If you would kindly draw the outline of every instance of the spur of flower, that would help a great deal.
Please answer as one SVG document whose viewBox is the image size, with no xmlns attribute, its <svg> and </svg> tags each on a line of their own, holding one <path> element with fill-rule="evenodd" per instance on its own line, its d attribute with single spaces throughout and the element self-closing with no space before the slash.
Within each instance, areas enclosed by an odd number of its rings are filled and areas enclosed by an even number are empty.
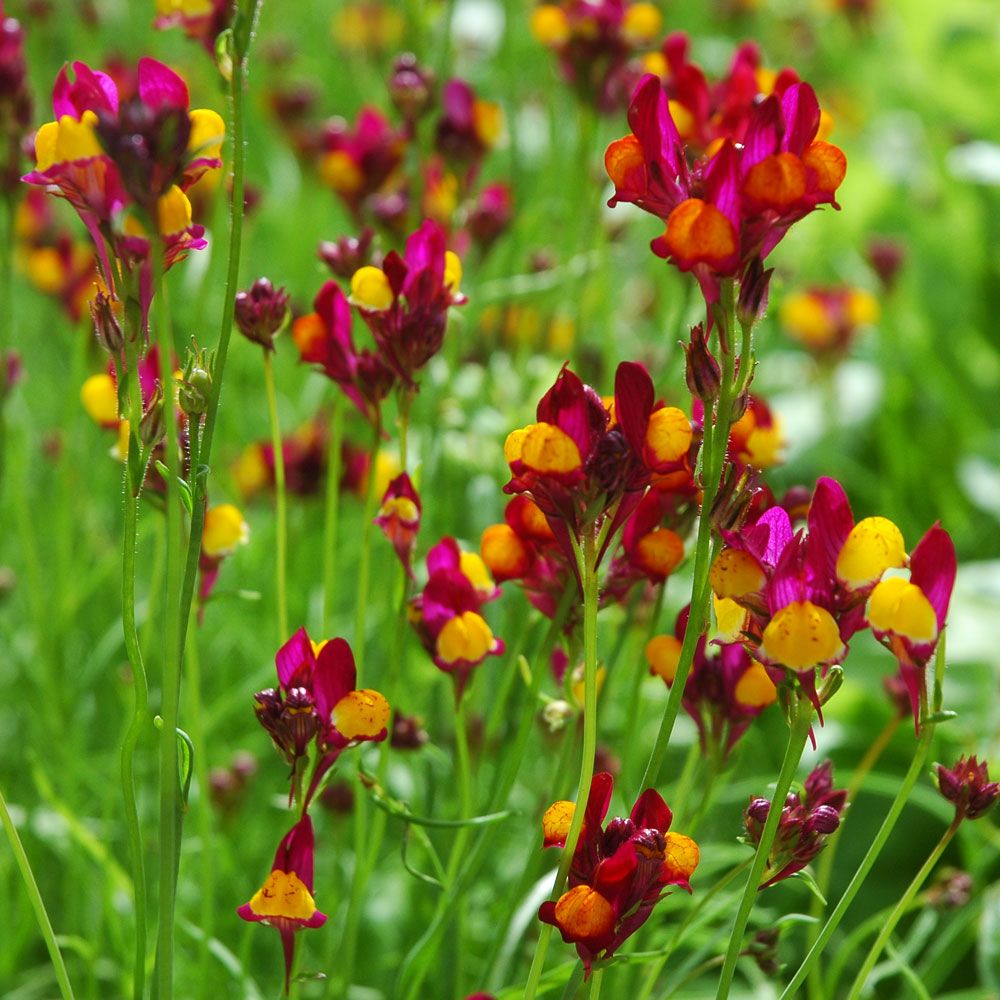
<svg viewBox="0 0 1000 1000">
<path fill-rule="evenodd" d="M 843 151 L 818 136 L 822 114 L 814 91 L 807 83 L 793 83 L 780 96 L 772 94 L 754 106 L 741 138 L 724 137 L 691 164 L 670 109 L 670 101 L 659 77 L 649 74 L 638 83 L 627 115 L 632 132 L 608 146 L 604 163 L 616 190 L 609 203 L 630 202 L 665 221 L 665 232 L 650 244 L 655 253 L 696 276 L 708 305 L 717 301 L 722 278 L 742 278 L 755 263 L 765 259 L 795 222 L 825 203 L 837 207 L 836 192 L 847 171 Z"/>
<path fill-rule="evenodd" d="M 409 607 L 410 621 L 436 666 L 453 677 L 457 699 L 461 697 L 473 669 L 489 655 L 499 655 L 505 649 L 503 641 L 495 637 L 482 612 L 484 605 L 499 596 L 500 591 L 495 585 L 484 562 L 477 553 L 461 550 L 455 538 L 445 537 L 428 552 L 427 559 L 428 580 L 422 591 L 411 599 Z"/>
<path fill-rule="evenodd" d="M 610 959 L 623 942 L 645 922 L 670 885 L 691 891 L 690 879 L 699 862 L 699 847 L 690 837 L 670 831 L 672 813 L 658 792 L 649 788 L 638 797 L 628 817 L 616 817 L 605 823 L 613 789 L 613 777 L 604 771 L 593 776 L 581 833 L 571 864 L 567 891 L 556 901 L 542 904 L 538 918 L 558 928 L 565 942 L 574 944 L 588 974 L 594 961 Z M 575 809 L 573 802 L 561 801 L 550 806 L 543 818 L 544 847 L 564 846 Z"/>
<path fill-rule="evenodd" d="M 839 828 L 846 801 L 847 790 L 833 788 L 832 764 L 828 761 L 813 770 L 804 783 L 802 795 L 789 793 L 784 804 L 777 832 L 762 876 L 760 888 L 766 888 L 801 871 L 822 849 L 828 836 Z M 764 798 L 753 798 L 743 814 L 748 843 L 757 846 L 772 803 Z"/>
<path fill-rule="evenodd" d="M 300 781 L 299 764 L 315 745 L 317 760 L 305 798 L 307 805 L 325 775 L 345 749 L 363 742 L 385 740 L 390 713 L 389 703 L 378 691 L 367 689 L 355 690 L 356 670 L 353 654 L 347 641 L 339 637 L 315 644 L 301 627 L 278 651 L 275 658 L 279 687 L 265 689 L 254 694 L 254 705 L 258 720 L 271 737 L 275 746 L 292 768 L 293 783 Z"/>
<path fill-rule="evenodd" d="M 302 929 L 322 927 L 328 916 L 319 910 L 313 897 L 313 880 L 315 843 L 313 827 L 309 815 L 305 814 L 282 839 L 277 849 L 270 873 L 260 889 L 236 911 L 241 918 L 249 922 L 259 922 L 275 928 L 281 936 L 285 968 L 284 988 L 287 995 L 294 960 L 295 934 Z"/>
<path fill-rule="evenodd" d="M 605 537 L 609 540 L 633 513 L 654 473 L 665 473 L 684 467 L 693 438 L 690 420 L 680 409 L 657 403 L 649 373 L 638 363 L 622 362 L 616 372 L 614 401 L 607 407 L 597 392 L 564 366 L 551 389 L 538 402 L 535 422 L 509 433 L 503 450 L 513 476 L 503 489 L 505 493 L 527 495 L 545 515 L 559 544 L 571 559 L 575 559 L 573 545 L 610 516 Z"/>
</svg>

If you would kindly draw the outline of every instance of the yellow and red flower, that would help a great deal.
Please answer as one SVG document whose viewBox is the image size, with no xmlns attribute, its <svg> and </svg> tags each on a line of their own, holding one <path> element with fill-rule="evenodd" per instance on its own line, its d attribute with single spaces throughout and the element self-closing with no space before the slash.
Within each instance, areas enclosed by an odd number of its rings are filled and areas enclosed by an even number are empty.
<svg viewBox="0 0 1000 1000">
<path fill-rule="evenodd" d="M 569 871 L 568 890 L 556 901 L 542 904 L 538 918 L 558 928 L 565 942 L 574 944 L 588 974 L 595 960 L 611 958 L 624 941 L 643 925 L 669 886 L 678 886 L 690 892 L 690 879 L 699 862 L 699 847 L 692 838 L 669 830 L 673 816 L 660 794 L 649 788 L 638 797 L 628 817 L 618 817 L 605 824 L 613 788 L 613 776 L 604 772 L 594 775 L 585 809 L 585 818 Z M 569 802 L 556 802 L 547 811 L 543 820 L 544 846 L 564 846 L 576 806 Z"/>
<path fill-rule="evenodd" d="M 880 313 L 879 301 L 868 292 L 851 286 L 815 287 L 785 296 L 778 312 L 782 326 L 789 335 L 818 356 L 842 356 L 848 349 L 859 330 L 877 323 Z"/>
<path fill-rule="evenodd" d="M 312 821 L 306 813 L 291 829 L 280 842 L 269 875 L 259 890 L 236 911 L 241 918 L 249 922 L 259 922 L 275 928 L 281 936 L 285 966 L 285 992 L 288 992 L 294 959 L 295 935 L 299 930 L 318 928 L 326 922 L 328 916 L 319 910 L 313 897 L 313 883 L 315 842 Z"/>
<path fill-rule="evenodd" d="M 391 481 L 382 499 L 379 511 L 374 521 L 382 530 L 386 537 L 392 544 L 401 563 L 408 576 L 412 579 L 412 555 L 420 525 L 422 506 L 420 498 L 407 473 L 403 472 Z"/>
</svg>

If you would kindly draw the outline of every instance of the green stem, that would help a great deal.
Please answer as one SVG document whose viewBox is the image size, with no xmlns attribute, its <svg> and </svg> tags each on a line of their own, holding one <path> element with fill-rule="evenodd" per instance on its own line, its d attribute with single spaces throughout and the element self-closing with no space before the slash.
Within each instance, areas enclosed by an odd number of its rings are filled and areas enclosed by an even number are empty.
<svg viewBox="0 0 1000 1000">
<path fill-rule="evenodd" d="M 583 745 L 575 811 L 560 859 L 552 894 L 549 899 L 558 900 L 565 886 L 582 827 L 585 810 L 593 777 L 597 734 L 597 621 L 598 599 L 597 549 L 593 526 L 585 529 L 582 553 L 577 546 L 583 588 L 584 690 Z M 544 924 L 541 929 L 525 989 L 524 1000 L 533 1000 L 537 990 L 553 928 L 551 924 Z"/>
<path fill-rule="evenodd" d="M 736 362 L 729 339 L 735 327 L 735 282 L 727 279 L 722 285 L 721 300 L 724 315 L 721 320 L 720 341 L 726 346 L 722 353 L 722 377 L 719 397 L 713 414 L 706 406 L 701 451 L 702 504 L 695 550 L 689 618 L 682 645 L 677 669 L 659 731 L 640 784 L 641 789 L 655 787 L 678 712 L 699 639 L 706 630 L 710 595 L 709 574 L 712 558 L 712 533 L 711 514 L 722 480 L 732 419 L 732 405 L 738 385 Z M 741 358 L 744 371 L 750 362 Z"/>
<path fill-rule="evenodd" d="M 338 567 L 337 548 L 340 497 L 341 453 L 343 434 L 343 396 L 338 392 L 334 404 L 327 460 L 327 474 L 324 521 L 323 595 L 322 636 L 330 635 L 337 587 L 336 571 Z"/>
<path fill-rule="evenodd" d="M 0 817 L 26 889 L 53 966 L 62 997 L 66 1000 L 73 1000 L 74 995 L 61 952 L 28 858 L 12 820 L 2 791 L 0 791 Z"/>
<path fill-rule="evenodd" d="M 381 439 L 381 418 L 376 418 L 374 425 L 368 472 L 366 481 L 361 540 L 357 579 L 357 598 L 354 641 L 353 646 L 357 675 L 356 685 L 360 686 L 365 657 L 366 624 L 369 589 L 371 554 L 371 528 L 375 514 L 377 466 L 377 461 Z"/>
<path fill-rule="evenodd" d="M 858 1000 L 868 977 L 889 940 L 897 924 L 910 905 L 957 831 L 964 817 L 958 813 L 944 834 L 895 906 L 869 951 L 853 983 L 847 1000 Z"/>
<path fill-rule="evenodd" d="M 895 713 L 866 752 L 853 774 L 847 789 L 846 802 L 852 806 L 865 779 L 877 762 L 897 731 L 902 719 L 901 714 Z M 816 881 L 822 896 L 827 896 L 837 850 L 844 826 L 842 821 L 837 830 L 829 836 L 817 866 Z M 808 926 L 807 944 L 810 948 L 817 938 L 820 930 L 819 919 L 826 905 L 818 896 L 814 896 L 809 913 L 816 921 Z M 823 979 L 817 968 L 809 978 L 808 989 L 810 1000 L 824 1000 L 826 993 Z"/>
<path fill-rule="evenodd" d="M 847 888 L 793 977 L 778 1000 L 791 1000 L 808 975 L 822 953 L 881 852 L 909 798 L 910 793 L 921 773 L 930 748 L 936 726 L 935 719 L 941 711 L 943 699 L 942 687 L 945 668 L 945 642 L 943 633 L 937 647 L 932 695 L 932 711 L 927 713 L 927 691 L 921 690 L 920 709 L 920 736 L 910 767 L 882 824 Z"/>
<path fill-rule="evenodd" d="M 285 481 L 285 470 L 272 359 L 270 350 L 263 349 L 265 381 L 274 463 L 276 518 L 276 569 L 277 609 L 279 642 L 283 642 L 288 636 L 287 587 L 287 503 Z"/>
<path fill-rule="evenodd" d="M 166 523 L 166 553 L 161 710 L 163 725 L 160 735 L 160 834 L 157 960 L 156 979 L 158 1000 L 171 1000 L 173 993 L 173 943 L 177 874 L 177 853 L 179 849 L 177 728 L 180 679 L 180 635 L 178 627 L 181 599 L 181 507 L 178 484 L 179 468 L 179 436 L 174 404 L 173 339 L 163 279 L 163 243 L 158 233 L 150 239 L 153 273 L 155 316 L 159 346 L 160 380 L 166 429 L 165 455 L 167 471 L 165 497 Z"/>
<path fill-rule="evenodd" d="M 140 1000 L 144 996 L 147 940 L 147 899 L 143 841 L 135 787 L 134 756 L 143 728 L 148 722 L 148 680 L 137 629 L 135 594 L 139 493 L 145 473 L 145 463 L 141 461 L 138 434 L 142 411 L 142 405 L 137 363 L 138 316 L 130 309 L 125 316 L 134 320 L 134 326 L 127 323 L 125 372 L 119 367 L 119 379 L 126 379 L 130 430 L 128 453 L 123 473 L 122 606 L 122 621 L 124 640 L 133 680 L 133 712 L 122 741 L 119 764 L 129 857 L 134 890 L 135 924 L 135 945 L 133 963 L 133 998 Z"/>
<path fill-rule="evenodd" d="M 807 695 L 800 691 L 794 706 L 794 716 L 791 722 L 788 741 L 768 813 L 735 920 L 718 987 L 717 1000 L 726 1000 L 734 977 L 737 960 L 742 950 L 744 933 L 761 884 L 761 880 L 779 824 L 786 799 L 807 739 L 813 716 L 813 707 Z"/>
<path fill-rule="evenodd" d="M 459 785 L 461 819 L 470 819 L 474 813 L 474 808 L 466 710 L 467 690 L 458 701 L 456 708 L 455 735 L 457 780 Z M 466 854 L 472 831 L 471 826 L 463 826 L 457 830 L 450 854 L 446 874 L 446 885 L 454 887 L 462 862 Z M 463 943 L 467 913 L 467 900 L 465 896 L 459 896 L 456 903 L 456 921 L 454 971 L 457 995 L 461 995 Z"/>
<path fill-rule="evenodd" d="M 599 1000 L 603 980 L 604 968 L 598 968 L 593 973 L 591 977 L 591 983 L 589 996 L 589 1000 Z"/>
</svg>

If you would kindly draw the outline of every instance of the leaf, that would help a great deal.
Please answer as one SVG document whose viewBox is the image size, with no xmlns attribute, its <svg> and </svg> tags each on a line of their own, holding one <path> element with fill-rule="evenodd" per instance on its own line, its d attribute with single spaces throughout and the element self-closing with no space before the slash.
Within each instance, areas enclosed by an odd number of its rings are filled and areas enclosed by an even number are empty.
<svg viewBox="0 0 1000 1000">
<path fill-rule="evenodd" d="M 983 909 L 979 924 L 977 959 L 979 974 L 983 986 L 993 995 L 1000 995 L 1000 884 L 994 884 L 983 895 Z"/>
<path fill-rule="evenodd" d="M 798 878 L 820 902 L 825 908 L 827 901 L 823 894 L 812 873 L 807 869 L 803 869 L 793 875 L 794 878 Z"/>
</svg>

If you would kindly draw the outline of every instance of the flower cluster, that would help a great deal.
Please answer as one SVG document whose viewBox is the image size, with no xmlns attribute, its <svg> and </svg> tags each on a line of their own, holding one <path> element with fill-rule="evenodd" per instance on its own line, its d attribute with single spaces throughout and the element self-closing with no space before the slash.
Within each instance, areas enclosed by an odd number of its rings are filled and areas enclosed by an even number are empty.
<svg viewBox="0 0 1000 1000">
<path fill-rule="evenodd" d="M 705 636 L 698 639 L 691 670 L 685 683 L 682 706 L 698 727 L 701 744 L 706 753 L 725 759 L 759 713 L 777 700 L 775 684 L 763 666 L 752 659 L 741 643 L 720 643 L 710 656 Z M 651 674 L 661 677 L 669 687 L 673 684 L 688 623 L 688 608 L 678 615 L 674 634 L 660 634 L 651 638 L 644 649 Z"/>
<path fill-rule="evenodd" d="M 565 942 L 574 944 L 588 974 L 594 961 L 611 958 L 624 941 L 643 925 L 669 886 L 678 886 L 690 892 L 690 879 L 699 862 L 699 847 L 690 837 L 669 831 L 673 815 L 660 794 L 649 788 L 639 796 L 628 817 L 615 817 L 604 826 L 613 790 L 613 777 L 607 772 L 595 774 L 590 788 L 582 829 L 571 863 L 567 891 L 556 901 L 543 903 L 538 918 L 558 928 Z M 544 847 L 564 847 L 576 806 L 572 802 L 560 801 L 550 806 L 543 817 Z"/>
<path fill-rule="evenodd" d="M 976 819 L 986 814 L 992 807 L 1000 795 L 1000 782 L 990 782 L 987 761 L 980 761 L 973 755 L 969 757 L 961 756 L 950 769 L 941 764 L 935 765 L 939 790 L 946 800 L 954 804 L 957 818 Z"/>
<path fill-rule="evenodd" d="M 604 163 L 616 190 L 609 204 L 632 203 L 665 221 L 665 233 L 650 244 L 656 254 L 672 261 L 680 270 L 694 272 L 709 306 L 717 300 L 722 278 L 745 279 L 767 257 L 793 224 L 823 204 L 836 205 L 835 194 L 846 173 L 846 159 L 839 148 L 820 138 L 821 111 L 812 87 L 799 81 L 753 105 L 744 128 L 716 137 L 704 154 L 692 161 L 671 111 L 669 96 L 660 78 L 649 73 L 638 84 L 627 113 L 632 132 L 608 146 Z"/>
<path fill-rule="evenodd" d="M 409 608 L 410 620 L 425 648 L 438 668 L 451 675 L 455 683 L 456 699 L 461 698 L 472 670 L 489 655 L 498 655 L 504 651 L 504 643 L 494 635 L 482 612 L 484 605 L 499 596 L 500 591 L 495 585 L 482 559 L 475 553 L 461 550 L 454 538 L 445 537 L 427 553 L 428 579 L 422 591 L 411 599 Z"/>
<path fill-rule="evenodd" d="M 790 792 L 786 798 L 778 828 L 761 880 L 760 889 L 766 888 L 801 871 L 823 848 L 826 838 L 839 827 L 846 801 L 847 790 L 833 788 L 832 765 L 828 761 L 813 770 L 804 783 L 803 796 Z M 748 843 L 758 845 L 772 803 L 764 798 L 753 798 L 743 814 Z"/>
<path fill-rule="evenodd" d="M 563 0 L 538 4 L 532 11 L 530 25 L 536 39 L 556 54 L 562 75 L 583 100 L 604 112 L 612 111 L 624 102 L 635 76 L 629 64 L 636 52 L 652 44 L 662 29 L 662 16 L 657 6 L 645 0 L 630 3 L 620 0 Z"/>
<path fill-rule="evenodd" d="M 349 299 L 334 281 L 326 282 L 314 300 L 314 311 L 298 318 L 293 324 L 292 335 L 303 361 L 319 365 L 367 419 L 378 422 L 381 402 L 396 385 L 410 391 L 416 387 L 415 375 L 441 347 L 450 308 L 467 302 L 459 289 L 463 270 L 458 255 L 446 249 L 445 234 L 436 223 L 427 220 L 408 238 L 403 255 L 392 250 L 380 266 L 363 265 L 351 274 Z M 377 350 L 354 348 L 351 305 L 358 312 L 373 336 Z"/>
<path fill-rule="evenodd" d="M 169 267 L 193 249 L 206 247 L 202 227 L 192 223 L 191 206 L 185 191 L 208 171 L 220 169 L 224 125 L 218 113 L 204 109 L 189 110 L 188 88 L 181 78 L 163 64 L 144 56 L 138 63 L 135 95 L 122 99 L 112 77 L 81 62 L 73 63 L 73 81 L 65 67 L 59 73 L 53 91 L 54 121 L 42 125 L 35 135 L 35 169 L 22 179 L 72 203 L 94 240 L 104 285 L 120 299 L 135 295 L 142 308 L 143 326 L 152 295 L 149 228 L 154 226 L 162 240 L 164 267 Z"/>
<path fill-rule="evenodd" d="M 956 569 L 954 548 L 947 533 L 938 524 L 930 528 L 908 557 L 902 534 L 894 523 L 883 517 L 869 517 L 855 523 L 845 492 L 834 479 L 819 479 L 807 513 L 808 532 L 793 533 L 789 515 L 783 507 L 772 507 L 742 529 L 723 532 L 726 543 L 711 567 L 710 576 L 720 628 L 729 641 L 741 639 L 777 682 L 792 671 L 817 706 L 816 673 L 844 660 L 849 639 L 866 626 L 895 653 L 919 725 L 919 701 L 924 690 L 923 670 L 934 650 L 945 621 Z M 910 577 L 889 574 L 909 566 Z"/>
</svg>

